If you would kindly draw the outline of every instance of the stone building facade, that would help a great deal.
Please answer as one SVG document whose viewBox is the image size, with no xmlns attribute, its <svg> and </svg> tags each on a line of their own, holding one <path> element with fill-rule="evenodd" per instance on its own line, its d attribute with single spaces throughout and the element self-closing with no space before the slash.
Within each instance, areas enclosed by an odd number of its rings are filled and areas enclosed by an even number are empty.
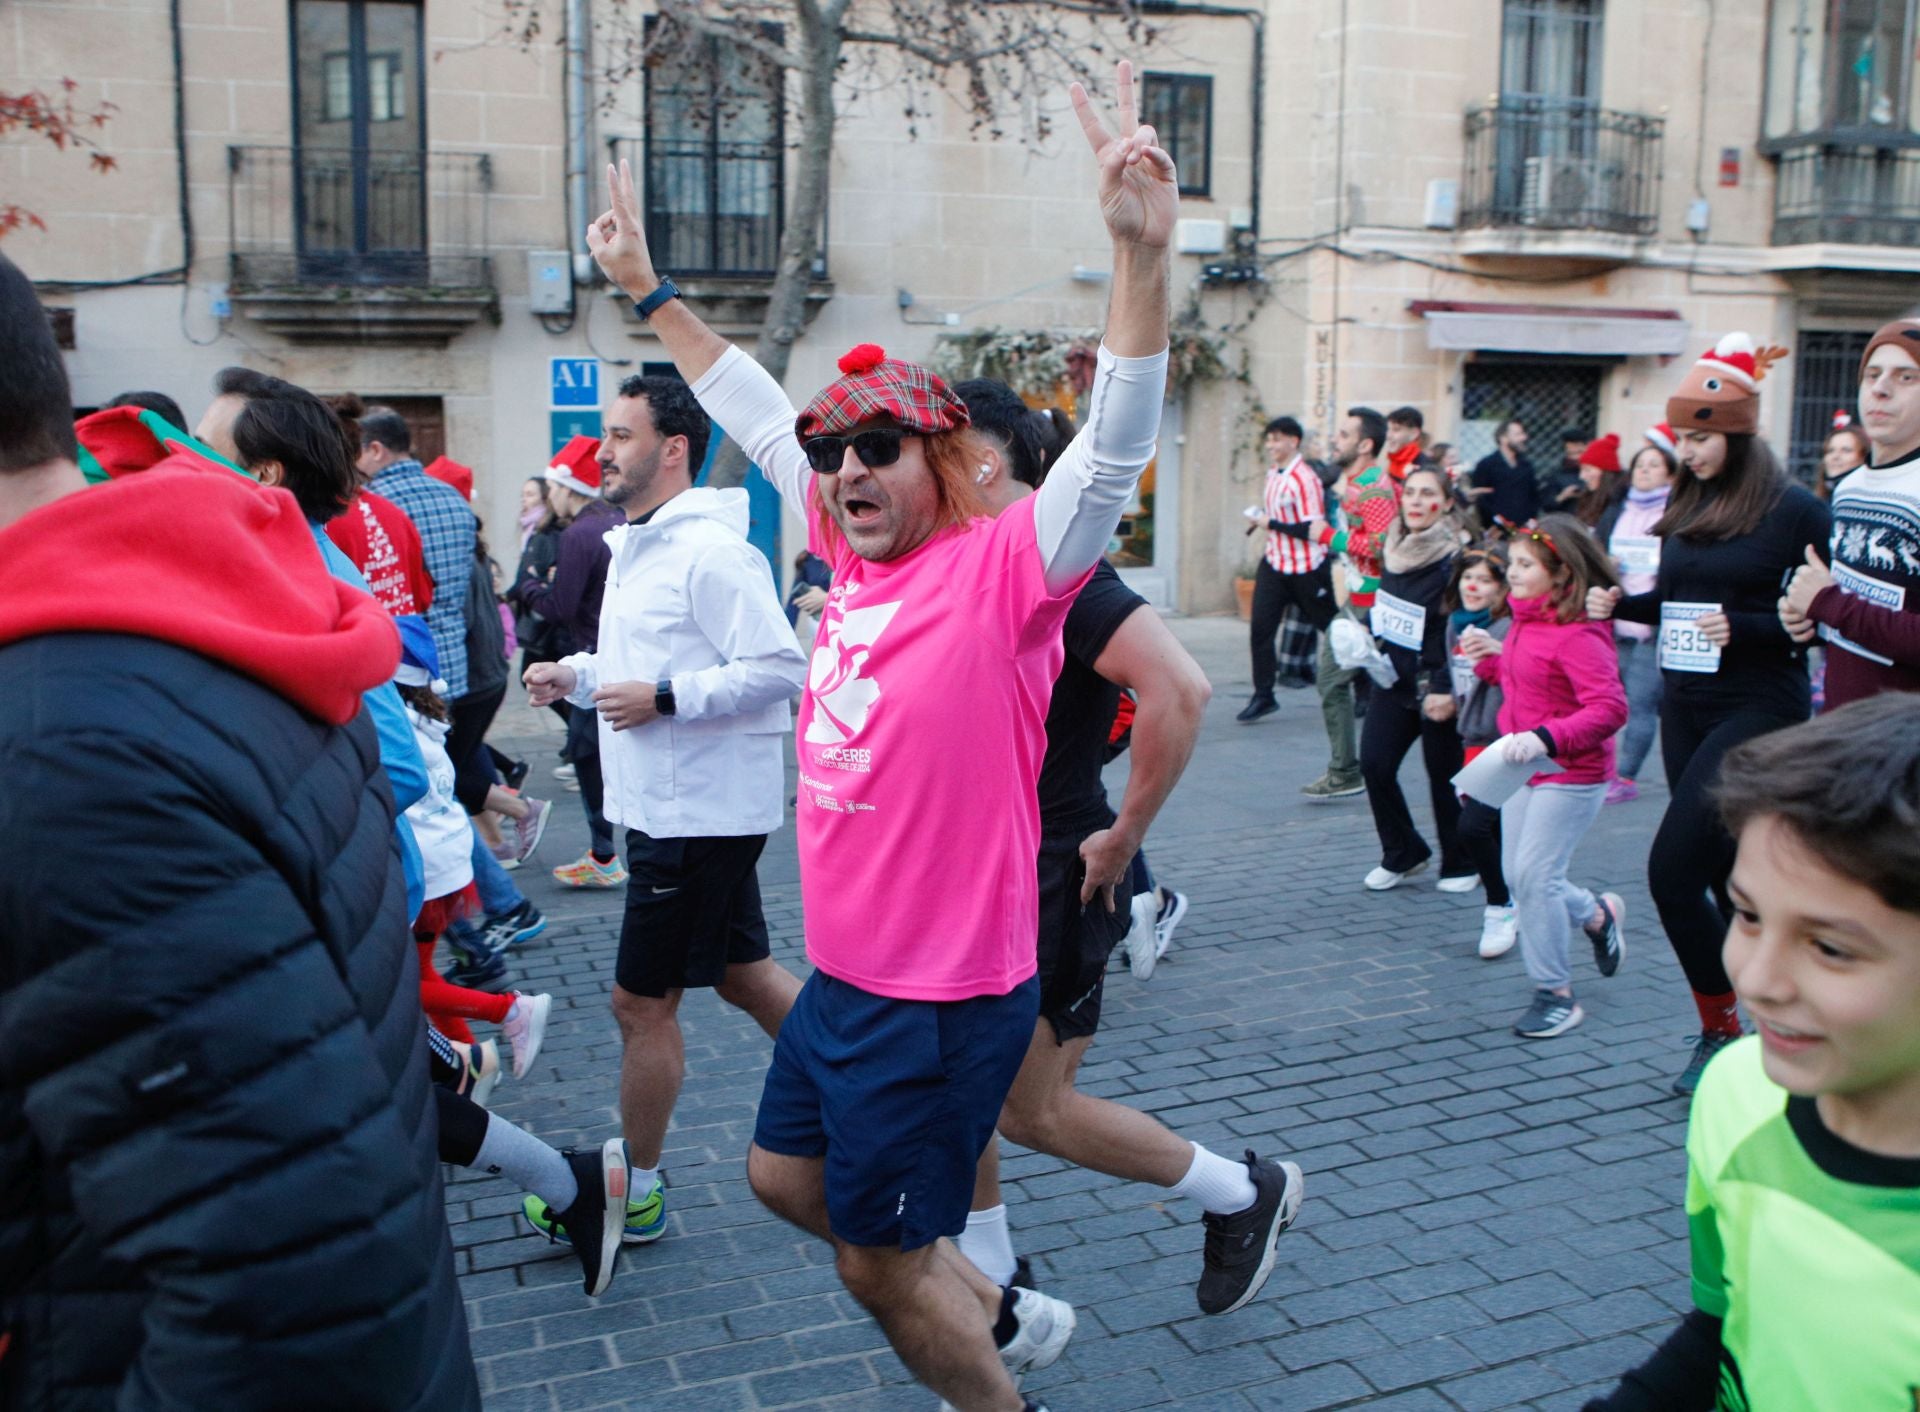
<svg viewBox="0 0 1920 1412">
<path fill-rule="evenodd" d="M 1270 0 L 1148 6 L 1160 37 L 1138 60 L 1188 183 L 1174 306 L 1241 376 L 1199 378 L 1176 392 L 1154 478 L 1117 544 L 1130 575 L 1166 607 L 1223 608 L 1250 553 L 1238 513 L 1258 485 L 1258 418 L 1290 410 L 1323 437 L 1348 405 L 1421 406 L 1431 433 L 1477 454 L 1509 414 L 1554 448 L 1563 426 L 1637 442 L 1690 357 L 1733 327 L 1791 348 L 1764 401 L 1769 436 L 1804 467 L 1833 411 L 1851 401 L 1850 363 L 1871 327 L 1920 299 L 1920 117 L 1908 7 L 1847 0 Z M 645 174 L 661 262 L 725 331 L 751 341 L 797 134 L 792 95 L 736 55 L 722 55 L 720 95 L 703 65 L 667 66 L 610 91 L 589 79 L 612 42 L 613 7 L 557 0 L 530 46 L 504 40 L 497 6 L 464 0 L 17 0 L 0 11 L 0 89 L 46 88 L 71 77 L 78 101 L 116 105 L 101 138 L 118 162 L 111 174 L 17 134 L 0 143 L 0 198 L 32 207 L 48 227 L 10 235 L 5 248 L 71 318 L 70 366 L 81 405 L 155 386 L 197 414 L 218 367 L 245 362 L 313 387 L 396 402 L 427 444 L 475 467 L 482 515 L 508 527 L 520 485 L 623 375 L 661 361 L 658 345 L 605 287 L 573 279 L 582 221 L 568 177 L 585 169 L 595 211 L 605 157 L 630 154 Z M 1016 335 L 1098 328 L 1107 258 L 1083 148 L 1060 95 L 1045 142 L 976 140 L 958 103 L 937 101 L 911 134 L 883 69 L 848 85 L 833 166 L 826 254 L 787 383 L 798 400 L 831 377 L 835 357 L 858 340 L 929 358 L 943 336 L 992 326 Z M 802 540 L 762 491 L 756 534 L 781 569 Z M 569 19 L 589 57 L 569 53 Z"/>
</svg>

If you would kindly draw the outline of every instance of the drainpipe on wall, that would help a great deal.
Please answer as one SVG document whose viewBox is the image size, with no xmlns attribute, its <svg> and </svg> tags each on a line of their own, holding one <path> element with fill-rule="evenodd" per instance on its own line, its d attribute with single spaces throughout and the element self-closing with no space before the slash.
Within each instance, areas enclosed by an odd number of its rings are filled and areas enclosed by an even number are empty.
<svg viewBox="0 0 1920 1412">
<path fill-rule="evenodd" d="M 593 265 L 585 243 L 585 228 L 595 213 L 589 203 L 590 133 L 592 89 L 588 65 L 589 0 L 566 0 L 567 131 L 567 163 L 569 236 L 567 245 L 573 256 L 573 276 L 576 286 L 592 283 Z"/>
</svg>

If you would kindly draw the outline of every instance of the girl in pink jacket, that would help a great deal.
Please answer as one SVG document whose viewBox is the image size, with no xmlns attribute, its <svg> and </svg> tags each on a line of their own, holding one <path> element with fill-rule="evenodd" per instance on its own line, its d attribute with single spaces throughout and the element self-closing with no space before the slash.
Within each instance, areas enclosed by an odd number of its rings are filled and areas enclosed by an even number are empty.
<svg viewBox="0 0 1920 1412">
<path fill-rule="evenodd" d="M 1629 715 L 1608 625 L 1585 619 L 1586 590 L 1617 581 L 1607 557 L 1585 526 L 1568 514 L 1544 516 L 1535 530 L 1518 532 L 1510 543 L 1509 584 L 1513 625 L 1503 643 L 1478 633 L 1461 641 L 1480 677 L 1499 686 L 1505 699 L 1497 721 L 1505 735 L 1492 746 L 1514 764 L 1549 757 L 1563 772 L 1536 775 L 1502 806 L 1503 865 L 1514 896 L 1525 966 L 1535 989 L 1533 1001 L 1513 1029 L 1530 1039 L 1557 1036 L 1581 1023 L 1585 1013 L 1573 998 L 1568 956 L 1571 926 L 1579 924 L 1591 943 L 1601 976 L 1614 975 L 1624 954 L 1623 905 L 1616 893 L 1597 896 L 1569 881 L 1567 873 L 1576 846 L 1597 817 L 1614 774 L 1614 737 Z"/>
</svg>

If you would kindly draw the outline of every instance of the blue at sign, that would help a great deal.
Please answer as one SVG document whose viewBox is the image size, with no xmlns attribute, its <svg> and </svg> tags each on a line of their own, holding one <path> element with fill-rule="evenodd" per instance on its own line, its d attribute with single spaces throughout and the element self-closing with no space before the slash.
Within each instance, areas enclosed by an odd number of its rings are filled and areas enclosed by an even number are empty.
<svg viewBox="0 0 1920 1412">
<path fill-rule="evenodd" d="M 596 359 L 555 357 L 550 359 L 550 405 L 554 408 L 599 408 L 599 367 Z"/>
</svg>

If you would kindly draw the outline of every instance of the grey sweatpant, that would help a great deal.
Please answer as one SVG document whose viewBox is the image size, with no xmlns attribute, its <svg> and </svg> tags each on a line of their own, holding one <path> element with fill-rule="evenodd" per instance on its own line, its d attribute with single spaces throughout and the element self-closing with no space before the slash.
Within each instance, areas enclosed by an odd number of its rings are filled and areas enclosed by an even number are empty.
<svg viewBox="0 0 1920 1412">
<path fill-rule="evenodd" d="M 1606 784 L 1523 786 L 1501 808 L 1503 870 L 1514 900 L 1523 957 L 1528 974 L 1536 989 L 1570 987 L 1569 929 L 1590 919 L 1596 904 L 1594 894 L 1569 882 L 1567 874 L 1572 854 L 1603 808 Z"/>
</svg>

